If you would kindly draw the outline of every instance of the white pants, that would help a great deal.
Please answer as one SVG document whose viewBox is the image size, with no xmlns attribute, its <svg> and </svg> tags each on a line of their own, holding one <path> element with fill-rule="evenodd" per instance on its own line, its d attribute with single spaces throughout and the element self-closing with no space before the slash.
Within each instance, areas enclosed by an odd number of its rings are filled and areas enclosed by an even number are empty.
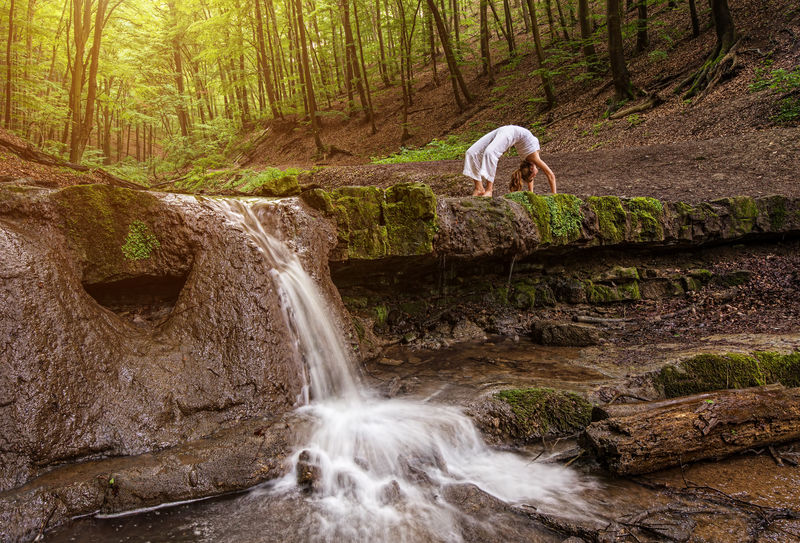
<svg viewBox="0 0 800 543">
<path fill-rule="evenodd" d="M 463 174 L 479 182 L 483 179 L 489 182 L 494 182 L 498 160 L 510 147 L 515 146 L 519 155 L 523 160 L 540 149 L 539 140 L 527 129 L 514 125 L 506 125 L 498 128 L 485 135 L 469 148 L 466 154 Z"/>
<path fill-rule="evenodd" d="M 477 181 L 484 179 L 489 182 L 494 182 L 498 161 L 501 156 L 512 146 L 514 142 L 498 133 L 502 129 L 495 129 L 482 137 L 468 149 L 466 153 L 463 174 Z"/>
</svg>

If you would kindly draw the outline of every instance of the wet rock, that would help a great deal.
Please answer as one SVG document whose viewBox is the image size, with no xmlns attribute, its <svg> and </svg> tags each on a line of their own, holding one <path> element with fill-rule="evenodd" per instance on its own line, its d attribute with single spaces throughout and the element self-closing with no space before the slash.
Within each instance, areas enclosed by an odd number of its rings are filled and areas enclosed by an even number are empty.
<svg viewBox="0 0 800 543">
<path fill-rule="evenodd" d="M 134 455 L 171 446 L 206 435 L 235 420 L 282 413 L 292 408 L 302 385 L 279 300 L 261 252 L 241 230 L 236 228 L 217 210 L 192 197 L 163 196 L 103 186 L 78 186 L 60 191 L 37 191 L 0 202 L 0 375 L 0 491 L 16 487 L 56 465 L 107 456 Z M 326 255 L 335 242 L 333 229 L 296 204 L 285 202 L 265 207 L 259 214 L 270 231 L 290 234 L 308 269 L 312 271 L 343 329 L 353 330 L 329 279 Z M 178 287 L 165 318 L 135 322 L 104 307 L 90 292 L 122 293 L 142 285 L 172 285 L 177 280 Z"/>
<path fill-rule="evenodd" d="M 485 339 L 486 337 L 484 330 L 468 319 L 464 319 L 455 325 L 452 330 L 452 338 L 457 342 L 461 342 L 478 339 Z"/>
<path fill-rule="evenodd" d="M 398 366 L 403 364 L 403 361 L 401 360 L 383 357 L 378 360 L 378 364 L 389 366 Z"/>
<path fill-rule="evenodd" d="M 575 347 L 584 347 L 593 345 L 597 345 L 601 343 L 601 333 L 595 328 L 588 325 L 573 323 L 564 323 L 546 320 L 537 320 L 532 323 L 531 330 L 531 336 L 533 341 L 541 345 Z"/>
<path fill-rule="evenodd" d="M 393 480 L 381 489 L 379 500 L 382 505 L 387 505 L 398 506 L 406 498 L 399 484 L 396 480 Z"/>
<path fill-rule="evenodd" d="M 714 283 L 724 286 L 738 286 L 743 285 L 749 282 L 752 276 L 752 272 L 745 270 L 737 270 L 732 272 L 718 275 L 713 278 Z"/>
<path fill-rule="evenodd" d="M 543 436 L 552 436 L 572 434 L 586 427 L 591 419 L 591 403 L 576 394 L 547 388 L 526 388 L 505 390 L 473 403 L 468 407 L 467 412 L 489 441 L 497 444 L 518 443 L 525 443 Z"/>
<path fill-rule="evenodd" d="M 292 433 L 285 421 L 256 419 L 224 429 L 202 439 L 184 443 L 176 447 L 139 456 L 90 461 L 80 464 L 57 468 L 23 486 L 0 494 L 0 524 L 3 541 L 32 541 L 43 525 L 53 528 L 74 517 L 100 512 L 110 514 L 176 501 L 187 500 L 241 490 L 284 475 L 286 458 L 290 452 Z M 292 421 L 292 427 L 296 428 L 299 421 Z"/>
<path fill-rule="evenodd" d="M 321 482 L 321 469 L 311 452 L 307 450 L 303 450 L 300 454 L 296 466 L 296 477 L 297 485 L 306 492 L 317 491 Z"/>
</svg>

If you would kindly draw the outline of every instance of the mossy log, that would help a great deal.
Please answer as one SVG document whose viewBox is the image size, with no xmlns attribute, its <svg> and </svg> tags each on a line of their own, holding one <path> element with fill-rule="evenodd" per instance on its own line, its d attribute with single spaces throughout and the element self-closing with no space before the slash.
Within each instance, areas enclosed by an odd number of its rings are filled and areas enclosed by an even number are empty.
<svg viewBox="0 0 800 543">
<path fill-rule="evenodd" d="M 593 421 L 581 436 L 581 445 L 590 450 L 613 472 L 620 475 L 631 475 L 645 473 L 703 459 L 723 457 L 755 447 L 800 439 L 800 388 L 787 389 L 781 385 L 721 391 L 662 401 L 594 408 Z"/>
</svg>

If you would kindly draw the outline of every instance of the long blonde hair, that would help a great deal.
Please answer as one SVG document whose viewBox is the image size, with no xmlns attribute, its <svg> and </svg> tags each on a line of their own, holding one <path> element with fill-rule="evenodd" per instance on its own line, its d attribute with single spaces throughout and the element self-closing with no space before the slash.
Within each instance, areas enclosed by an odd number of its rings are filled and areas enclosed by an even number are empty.
<svg viewBox="0 0 800 543">
<path fill-rule="evenodd" d="M 522 182 L 528 182 L 535 174 L 535 166 L 526 161 L 522 161 L 517 169 L 512 175 L 509 190 L 511 192 L 517 192 L 522 190 Z"/>
</svg>

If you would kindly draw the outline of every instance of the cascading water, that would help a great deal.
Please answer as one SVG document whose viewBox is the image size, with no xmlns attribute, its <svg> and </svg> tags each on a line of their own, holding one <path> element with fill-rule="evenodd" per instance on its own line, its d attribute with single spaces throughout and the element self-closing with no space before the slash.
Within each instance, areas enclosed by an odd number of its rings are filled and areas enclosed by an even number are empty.
<svg viewBox="0 0 800 543">
<path fill-rule="evenodd" d="M 232 221 L 249 233 L 262 252 L 280 294 L 287 326 L 292 331 L 295 351 L 307 381 L 299 411 L 314 421 L 312 430 L 292 458 L 296 470 L 302 454 L 302 465 L 311 465 L 316 473 L 308 499 L 316 513 L 309 537 L 329 541 L 461 541 L 465 514 L 443 498 L 448 486 L 472 483 L 490 495 L 512 504 L 526 503 L 568 516 L 587 513 L 578 495 L 593 484 L 564 467 L 536 462 L 513 453 L 493 451 L 484 444 L 472 422 L 456 408 L 418 401 L 381 399 L 362 386 L 353 371 L 346 348 L 314 280 L 305 272 L 296 254 L 265 231 L 255 209 L 238 201 L 217 203 Z M 276 494 L 298 493 L 296 471 L 261 492 Z"/>
</svg>

